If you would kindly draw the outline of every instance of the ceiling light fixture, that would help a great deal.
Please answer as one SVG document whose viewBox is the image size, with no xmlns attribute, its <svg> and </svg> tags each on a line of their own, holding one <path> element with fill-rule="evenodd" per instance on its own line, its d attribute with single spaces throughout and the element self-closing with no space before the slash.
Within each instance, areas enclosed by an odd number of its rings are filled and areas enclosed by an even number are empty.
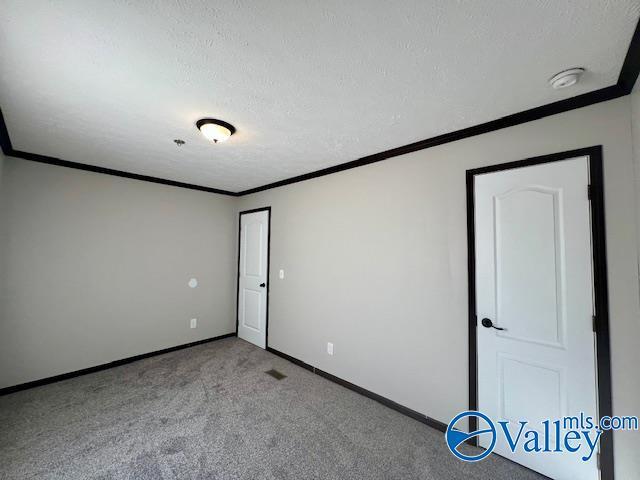
<svg viewBox="0 0 640 480">
<path fill-rule="evenodd" d="M 236 132 L 235 127 L 228 123 L 220 120 L 209 118 L 204 118 L 196 121 L 196 126 L 205 137 L 215 143 L 225 141 Z"/>
<path fill-rule="evenodd" d="M 567 70 L 560 72 L 555 75 L 549 80 L 549 84 L 555 89 L 560 89 L 572 86 L 577 84 L 585 70 L 584 68 L 572 68 Z"/>
</svg>

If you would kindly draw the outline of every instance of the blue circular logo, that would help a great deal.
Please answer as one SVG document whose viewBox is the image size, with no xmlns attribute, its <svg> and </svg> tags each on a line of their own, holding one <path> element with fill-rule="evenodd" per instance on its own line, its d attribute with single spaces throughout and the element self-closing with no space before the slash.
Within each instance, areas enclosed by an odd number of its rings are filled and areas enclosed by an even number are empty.
<svg viewBox="0 0 640 480">
<path fill-rule="evenodd" d="M 447 444 L 450 450 L 455 456 L 464 461 L 473 462 L 481 460 L 488 456 L 493 450 L 495 446 L 497 436 L 495 426 L 489 417 L 478 411 L 466 411 L 459 414 L 451 420 L 446 431 L 445 436 Z M 467 440 L 482 435 L 490 435 L 491 439 L 489 447 L 485 450 L 480 452 L 476 455 L 466 455 L 458 450 Z M 476 431 L 468 433 L 455 428 L 456 424 L 467 417 L 476 417 L 478 426 Z"/>
</svg>

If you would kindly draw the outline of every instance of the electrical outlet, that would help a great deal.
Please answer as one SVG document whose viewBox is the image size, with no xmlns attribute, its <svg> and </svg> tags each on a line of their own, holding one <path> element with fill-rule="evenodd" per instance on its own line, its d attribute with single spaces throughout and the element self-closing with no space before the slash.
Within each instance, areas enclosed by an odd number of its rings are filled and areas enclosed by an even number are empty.
<svg viewBox="0 0 640 480">
<path fill-rule="evenodd" d="M 334 351 L 334 347 L 333 343 L 329 342 L 327 344 L 327 352 L 329 355 L 333 355 Z"/>
<path fill-rule="evenodd" d="M 191 329 L 195 329 L 197 326 L 197 320 L 196 318 L 192 318 L 190 321 L 190 327 Z"/>
<path fill-rule="evenodd" d="M 284 279 L 284 271 L 285 270 L 281 269 L 279 271 L 279 279 Z"/>
</svg>

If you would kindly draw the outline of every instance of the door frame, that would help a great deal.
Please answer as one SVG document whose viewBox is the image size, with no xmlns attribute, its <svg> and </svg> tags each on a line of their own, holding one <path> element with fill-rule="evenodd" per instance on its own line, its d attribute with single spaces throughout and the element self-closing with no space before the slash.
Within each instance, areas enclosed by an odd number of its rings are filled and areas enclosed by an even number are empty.
<svg viewBox="0 0 640 480">
<path fill-rule="evenodd" d="M 237 251 L 236 306 L 236 326 L 235 335 L 238 336 L 239 320 L 239 288 L 240 266 L 241 242 L 241 225 L 242 215 L 266 211 L 268 212 L 268 225 L 267 248 L 267 267 L 266 298 L 265 333 L 265 351 L 268 347 L 269 306 L 270 276 L 270 255 L 271 221 L 271 206 L 267 206 L 248 210 L 240 211 L 238 217 L 238 236 Z"/>
<path fill-rule="evenodd" d="M 469 373 L 469 410 L 477 410 L 478 403 L 477 364 L 477 337 L 475 257 L 475 219 L 474 176 L 483 174 L 565 160 L 588 155 L 590 185 L 589 189 L 593 270 L 596 347 L 596 381 L 599 417 L 612 415 L 611 375 L 609 328 L 609 310 L 606 245 L 602 145 L 589 147 L 472 169 L 466 171 L 468 263 L 468 323 Z M 602 435 L 600 442 L 600 464 L 601 480 L 614 479 L 613 446 L 613 431 L 606 435 Z M 477 418 L 470 417 L 470 431 L 477 431 Z M 470 442 L 477 447 L 477 436 Z"/>
</svg>

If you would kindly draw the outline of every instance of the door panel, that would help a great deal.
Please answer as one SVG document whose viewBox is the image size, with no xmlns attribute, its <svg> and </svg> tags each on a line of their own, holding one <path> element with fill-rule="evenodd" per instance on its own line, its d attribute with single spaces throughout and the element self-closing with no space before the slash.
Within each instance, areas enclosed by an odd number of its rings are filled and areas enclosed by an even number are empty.
<svg viewBox="0 0 640 480">
<path fill-rule="evenodd" d="M 562 341 L 562 291 L 564 267 L 562 255 L 559 197 L 559 190 L 530 187 L 509 191 L 504 195 L 496 196 L 494 204 L 496 289 L 497 301 L 495 322 L 508 329 L 501 336 L 560 346 Z"/>
<path fill-rule="evenodd" d="M 250 328 L 259 332 L 260 330 L 261 297 L 261 293 L 253 290 L 245 289 L 243 291 L 243 308 L 242 325 L 245 327 Z"/>
<path fill-rule="evenodd" d="M 567 414 L 565 402 L 566 387 L 564 383 L 564 368 L 556 366 L 545 365 L 535 361 L 498 354 L 500 381 L 500 396 L 499 400 L 500 412 L 499 416 L 506 420 L 517 423 L 521 419 L 527 419 L 530 423 L 530 427 L 539 427 L 545 418 L 558 418 Z M 535 384 L 535 388 L 530 387 Z"/>
<path fill-rule="evenodd" d="M 588 156 L 572 159 L 474 176 L 476 249 L 476 288 L 478 409 L 496 421 L 529 421 L 528 427 L 539 427 L 541 420 L 585 413 L 597 419 L 597 409 L 594 332 L 592 327 L 593 295 L 590 208 L 588 197 L 589 171 Z M 539 455 L 510 450 L 499 434 L 495 452 L 555 479 L 576 479 L 594 480 L 599 477 L 596 454 L 586 463 L 576 454 Z M 480 320 L 488 317 L 500 330 L 482 327 Z"/>
<path fill-rule="evenodd" d="M 244 247 L 244 260 L 241 262 L 243 266 L 243 274 L 246 276 L 261 276 L 263 273 L 262 244 L 263 240 L 263 224 L 259 219 L 246 221 L 243 233 Z"/>
<path fill-rule="evenodd" d="M 262 210 L 254 212 L 240 214 L 240 229 L 238 295 L 238 337 L 266 349 L 266 332 L 267 304 L 269 220 L 270 210 Z"/>
</svg>

